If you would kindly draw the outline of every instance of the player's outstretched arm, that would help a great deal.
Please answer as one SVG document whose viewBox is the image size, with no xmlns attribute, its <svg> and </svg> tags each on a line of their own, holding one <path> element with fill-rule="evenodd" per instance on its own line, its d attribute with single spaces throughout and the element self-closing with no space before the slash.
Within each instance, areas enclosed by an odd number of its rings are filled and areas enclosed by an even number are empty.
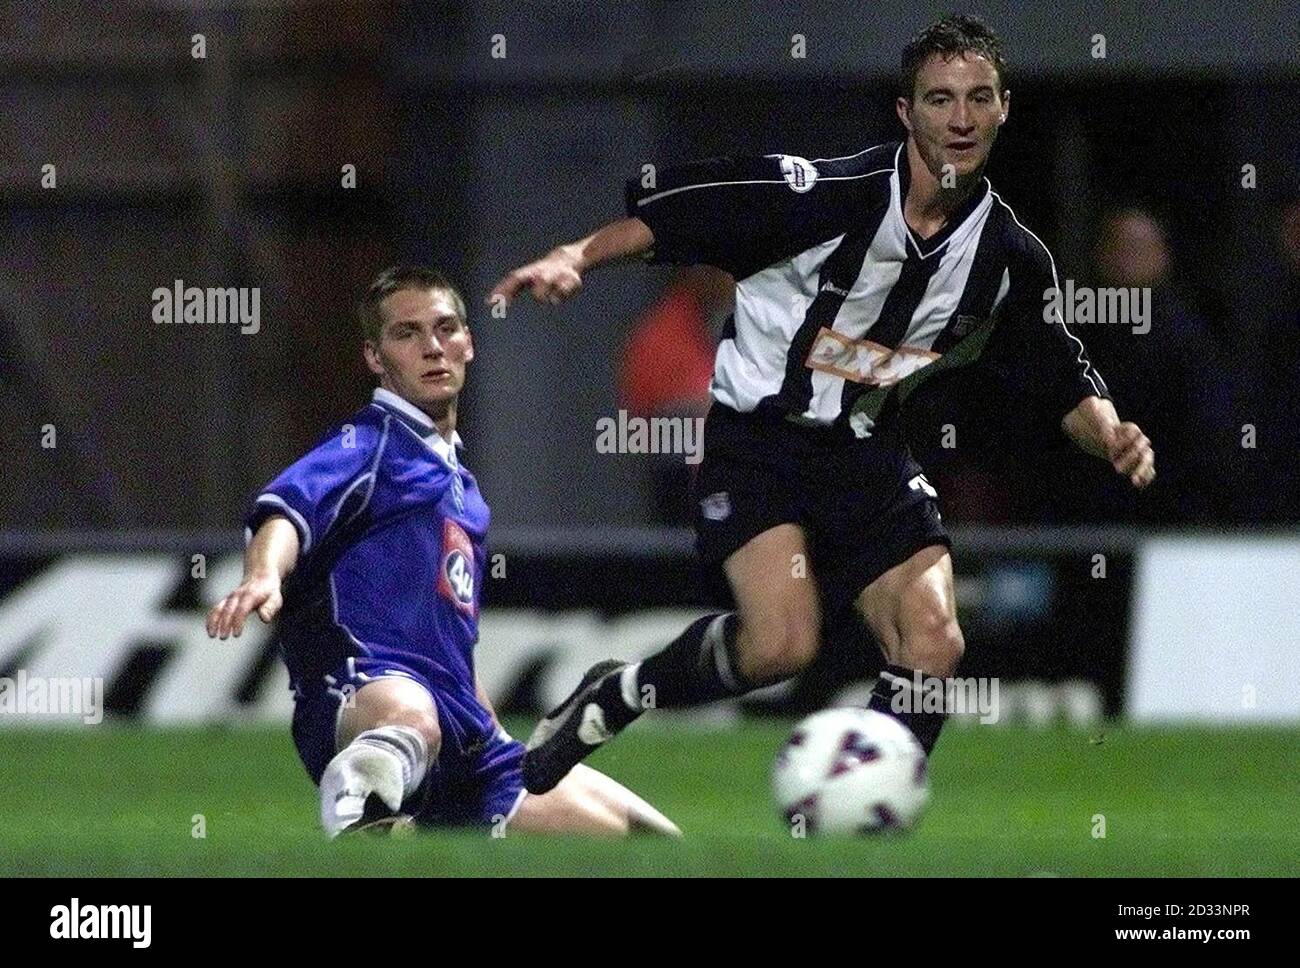
<svg viewBox="0 0 1300 968">
<path fill-rule="evenodd" d="M 1090 395 L 1084 399 L 1062 419 L 1062 430 L 1085 452 L 1109 461 L 1117 473 L 1126 476 L 1135 488 L 1144 489 L 1155 479 L 1154 454 L 1151 443 L 1136 423 L 1121 422 L 1111 401 Z"/>
<path fill-rule="evenodd" d="M 604 264 L 643 254 L 653 246 L 654 237 L 646 222 L 630 216 L 610 223 L 583 239 L 557 247 L 541 258 L 515 269 L 500 280 L 485 301 L 493 306 L 501 299 L 507 307 L 521 290 L 528 290 L 537 301 L 554 305 L 572 296 L 580 289 L 584 272 Z"/>
<path fill-rule="evenodd" d="M 281 582 L 296 565 L 299 551 L 298 531 L 287 518 L 277 515 L 268 518 L 260 527 L 245 551 L 243 582 L 236 589 L 216 604 L 208 614 L 206 628 L 210 637 L 228 638 L 232 633 L 237 637 L 241 634 L 248 615 L 255 610 L 265 624 L 271 621 L 282 606 Z"/>
</svg>

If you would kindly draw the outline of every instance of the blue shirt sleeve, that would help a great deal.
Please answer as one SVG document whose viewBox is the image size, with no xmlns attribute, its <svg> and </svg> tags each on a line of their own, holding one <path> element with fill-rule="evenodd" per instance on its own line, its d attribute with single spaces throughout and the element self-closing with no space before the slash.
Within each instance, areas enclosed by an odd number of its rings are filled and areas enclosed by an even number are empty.
<svg viewBox="0 0 1300 968">
<path fill-rule="evenodd" d="M 386 441 L 387 424 L 379 426 L 358 422 L 341 424 L 330 432 L 309 452 L 276 477 L 262 489 L 245 519 L 247 541 L 269 517 L 280 515 L 290 520 L 298 532 L 301 554 L 306 555 L 321 544 L 332 530 L 364 511 L 374 487 L 376 470 Z"/>
</svg>

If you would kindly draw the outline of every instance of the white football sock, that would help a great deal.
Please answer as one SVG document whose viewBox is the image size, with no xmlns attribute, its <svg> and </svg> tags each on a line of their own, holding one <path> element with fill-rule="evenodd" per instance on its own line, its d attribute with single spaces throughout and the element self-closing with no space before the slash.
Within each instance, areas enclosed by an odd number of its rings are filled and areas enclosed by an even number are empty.
<svg viewBox="0 0 1300 968">
<path fill-rule="evenodd" d="M 428 749 L 422 734 L 410 726 L 391 725 L 363 731 L 345 748 L 335 755 L 324 771 L 320 784 L 322 824 L 331 840 L 362 816 L 366 799 L 373 792 L 392 810 L 398 811 L 403 801 L 417 790 L 426 772 Z"/>
</svg>

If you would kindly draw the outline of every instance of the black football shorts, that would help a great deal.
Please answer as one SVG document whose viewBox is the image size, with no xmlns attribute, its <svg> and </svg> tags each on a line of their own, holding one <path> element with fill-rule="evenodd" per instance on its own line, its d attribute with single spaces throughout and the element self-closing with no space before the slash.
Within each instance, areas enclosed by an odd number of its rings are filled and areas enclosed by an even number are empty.
<svg viewBox="0 0 1300 968">
<path fill-rule="evenodd" d="M 718 570 L 728 557 L 756 536 L 783 523 L 801 525 L 809 544 L 812 570 L 822 588 L 853 597 L 883 573 L 929 545 L 952 545 L 942 523 L 934 491 L 896 428 L 861 440 L 845 426 L 815 427 L 791 422 L 775 411 L 738 412 L 715 402 L 705 420 L 703 457 L 695 481 L 696 548 L 706 569 Z"/>
</svg>

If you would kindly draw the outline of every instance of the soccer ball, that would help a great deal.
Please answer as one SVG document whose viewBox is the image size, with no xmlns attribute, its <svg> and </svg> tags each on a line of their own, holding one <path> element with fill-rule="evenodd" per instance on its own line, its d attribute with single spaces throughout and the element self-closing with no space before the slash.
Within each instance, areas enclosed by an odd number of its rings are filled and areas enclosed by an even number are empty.
<svg viewBox="0 0 1300 968">
<path fill-rule="evenodd" d="M 773 776 L 774 799 L 788 821 L 808 833 L 859 834 L 905 830 L 917 823 L 928 800 L 925 753 L 914 735 L 896 719 L 870 709 L 836 708 L 817 713 L 798 723 L 776 758 Z"/>
</svg>

